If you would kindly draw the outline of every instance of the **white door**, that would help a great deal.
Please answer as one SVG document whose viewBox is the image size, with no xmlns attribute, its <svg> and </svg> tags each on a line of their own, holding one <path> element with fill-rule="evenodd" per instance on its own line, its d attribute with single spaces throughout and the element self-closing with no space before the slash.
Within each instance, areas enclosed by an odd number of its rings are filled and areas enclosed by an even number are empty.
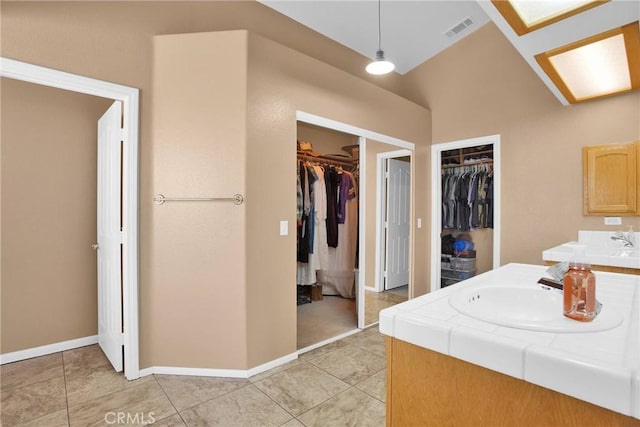
<svg viewBox="0 0 640 427">
<path fill-rule="evenodd" d="M 385 290 L 396 288 L 401 286 L 408 285 L 409 277 L 409 247 L 410 225 L 410 163 L 394 159 L 388 159 L 387 164 L 388 177 L 387 182 L 386 229 L 387 233 L 385 261 Z"/>
<path fill-rule="evenodd" d="M 122 115 L 120 102 L 116 101 L 98 121 L 97 233 L 98 306 L 98 338 L 100 346 L 111 363 L 118 372 L 123 370 L 122 290 L 121 261 L 121 152 L 122 131 L 121 127 Z"/>
</svg>

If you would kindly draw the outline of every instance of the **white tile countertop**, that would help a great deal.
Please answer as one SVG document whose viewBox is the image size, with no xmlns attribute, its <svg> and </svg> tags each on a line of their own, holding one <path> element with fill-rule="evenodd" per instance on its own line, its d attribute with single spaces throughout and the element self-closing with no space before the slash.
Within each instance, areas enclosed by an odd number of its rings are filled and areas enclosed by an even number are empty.
<svg viewBox="0 0 640 427">
<path fill-rule="evenodd" d="M 624 317 L 622 323 L 613 329 L 597 332 L 553 333 L 511 328 L 479 320 L 460 313 L 449 304 L 449 296 L 473 287 L 507 286 L 511 287 L 535 285 L 540 277 L 549 277 L 544 266 L 509 264 L 459 283 L 419 297 L 381 311 L 379 329 L 383 334 L 551 389 L 617 412 L 640 419 L 640 289 L 640 276 L 600 272 L 596 272 L 596 294 L 604 309 L 615 311 Z M 562 310 L 561 302 L 557 310 Z M 583 324 L 576 322 L 578 328 Z"/>
<path fill-rule="evenodd" d="M 543 251 L 542 256 L 544 261 L 560 262 L 565 261 L 569 261 L 573 256 L 576 246 L 580 245 L 584 245 L 586 250 L 585 255 L 585 260 L 593 265 L 597 265 L 640 269 L 640 232 L 632 233 L 635 237 L 635 248 L 624 247 L 622 243 L 611 240 L 613 232 L 595 231 L 578 231 L 578 242 L 567 242 L 552 248 Z"/>
</svg>

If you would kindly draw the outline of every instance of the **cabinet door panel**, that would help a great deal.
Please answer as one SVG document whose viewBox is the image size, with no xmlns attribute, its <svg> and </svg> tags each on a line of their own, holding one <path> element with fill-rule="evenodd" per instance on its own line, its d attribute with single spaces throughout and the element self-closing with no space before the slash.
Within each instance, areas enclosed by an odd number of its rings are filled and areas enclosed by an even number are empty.
<svg viewBox="0 0 640 427">
<path fill-rule="evenodd" d="M 587 147 L 583 147 L 584 215 L 605 215 L 609 214 L 630 215 L 637 214 L 639 209 L 638 190 L 638 153 L 637 143 L 630 144 L 613 144 Z"/>
</svg>

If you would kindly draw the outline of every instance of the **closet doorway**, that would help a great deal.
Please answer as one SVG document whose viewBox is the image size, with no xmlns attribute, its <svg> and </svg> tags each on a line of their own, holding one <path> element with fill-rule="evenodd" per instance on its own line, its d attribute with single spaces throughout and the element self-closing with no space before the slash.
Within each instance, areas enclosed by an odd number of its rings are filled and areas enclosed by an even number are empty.
<svg viewBox="0 0 640 427">
<path fill-rule="evenodd" d="M 322 286 L 298 283 L 298 316 L 297 324 L 299 352 L 304 352 L 349 335 L 377 321 L 377 311 L 374 319 L 366 320 L 365 286 L 375 290 L 376 244 L 381 240 L 376 231 L 377 217 L 376 204 L 382 203 L 378 191 L 377 155 L 382 152 L 396 152 L 400 149 L 404 149 L 401 154 L 411 161 L 414 147 L 413 143 L 299 111 L 297 115 L 298 141 L 298 171 L 301 162 L 341 168 L 351 174 L 355 183 L 355 201 L 358 210 L 351 216 L 357 218 L 357 228 L 349 231 L 357 236 L 354 256 L 349 255 L 348 264 L 350 271 L 345 268 L 328 278 L 329 286 L 323 286 L 327 276 L 321 271 L 317 271 L 317 282 Z M 333 315 L 323 312 L 322 305 L 327 306 L 333 305 Z M 408 261 L 410 266 L 412 237 L 410 231 Z M 407 288 L 411 288 L 411 275 L 409 270 Z M 408 182 L 410 195 L 412 195 L 412 179 Z M 409 213 L 411 222 L 412 203 L 409 199 Z M 313 231 L 314 241 L 318 236 L 317 227 Z M 337 279 L 340 286 L 332 286 Z M 299 268 L 297 282 L 301 281 Z M 302 234 L 298 227 L 298 237 Z M 319 139 L 325 137 L 325 143 Z"/>
<path fill-rule="evenodd" d="M 139 93 L 138 89 L 56 70 L 2 57 L 0 61 L 0 77 L 7 78 L 99 97 L 111 99 L 122 106 L 122 127 L 118 133 L 122 142 L 121 163 L 115 165 L 121 172 L 115 174 L 121 181 L 113 185 L 121 190 L 121 229 L 120 233 L 122 250 L 121 263 L 110 271 L 114 274 L 119 275 L 121 279 L 121 305 L 118 304 L 123 327 L 117 343 L 122 352 L 118 357 L 123 363 L 122 368 L 128 380 L 139 378 L 138 277 L 138 179 Z M 13 358 L 3 357 L 2 364 L 86 345 L 73 340 L 66 342 L 43 346 L 12 353 Z M 98 336 L 104 328 L 103 319 L 98 318 Z M 104 313 L 113 316 L 116 312 Z"/>
<path fill-rule="evenodd" d="M 501 193 L 500 135 L 489 136 L 436 144 L 432 145 L 432 198 L 431 251 L 432 255 L 431 284 L 431 292 L 465 279 L 500 266 Z M 466 202 L 456 204 L 456 200 L 467 197 L 471 200 L 479 196 L 471 188 L 477 188 L 482 194 L 482 208 L 474 208 L 464 211 Z M 452 185 L 465 190 L 464 197 L 452 190 Z M 464 181 L 463 187 L 457 185 Z"/>
<path fill-rule="evenodd" d="M 357 267 L 358 201 L 359 159 L 359 136 L 302 122 L 297 122 L 297 184 L 298 188 L 296 284 L 297 292 L 297 348 L 304 348 L 350 332 L 357 329 L 357 315 L 355 279 Z"/>
</svg>

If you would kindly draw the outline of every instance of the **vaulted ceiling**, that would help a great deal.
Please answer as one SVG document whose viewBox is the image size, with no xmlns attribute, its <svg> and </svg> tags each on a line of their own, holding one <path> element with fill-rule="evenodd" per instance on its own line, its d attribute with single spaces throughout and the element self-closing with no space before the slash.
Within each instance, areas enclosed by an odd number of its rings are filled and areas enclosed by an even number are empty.
<svg viewBox="0 0 640 427">
<path fill-rule="evenodd" d="M 533 58 L 537 54 L 640 20 L 640 0 L 612 0 L 519 37 L 492 3 L 488 0 L 450 1 L 414 0 L 410 1 L 394 0 L 383 0 L 380 4 L 380 18 L 381 44 L 387 58 L 396 64 L 396 73 L 405 74 L 468 35 L 488 22 L 493 21 L 554 94 L 565 105 L 568 101 Z M 258 0 L 263 4 L 365 56 L 374 58 L 378 47 L 378 2 L 365 0 Z"/>
</svg>

